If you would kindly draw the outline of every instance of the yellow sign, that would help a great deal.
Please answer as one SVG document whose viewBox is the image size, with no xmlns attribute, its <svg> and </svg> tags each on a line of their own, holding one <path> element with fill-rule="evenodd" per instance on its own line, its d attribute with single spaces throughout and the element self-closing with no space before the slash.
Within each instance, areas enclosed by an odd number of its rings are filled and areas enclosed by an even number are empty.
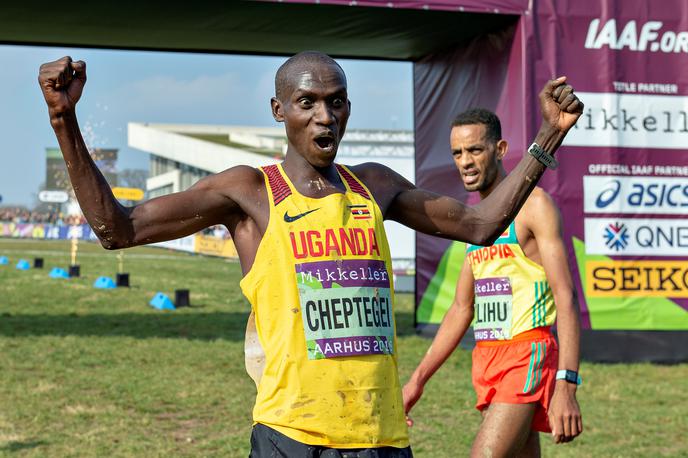
<svg viewBox="0 0 688 458">
<path fill-rule="evenodd" d="M 112 191 L 116 199 L 136 201 L 142 200 L 144 197 L 144 191 L 138 188 L 131 188 L 113 187 Z"/>
<path fill-rule="evenodd" d="M 688 261 L 613 261 L 586 261 L 586 294 L 590 297 L 649 297 L 688 298 Z"/>
<path fill-rule="evenodd" d="M 194 245 L 194 252 L 209 255 L 234 258 L 238 256 L 234 243 L 231 239 L 221 239 L 198 234 L 195 236 Z"/>
</svg>

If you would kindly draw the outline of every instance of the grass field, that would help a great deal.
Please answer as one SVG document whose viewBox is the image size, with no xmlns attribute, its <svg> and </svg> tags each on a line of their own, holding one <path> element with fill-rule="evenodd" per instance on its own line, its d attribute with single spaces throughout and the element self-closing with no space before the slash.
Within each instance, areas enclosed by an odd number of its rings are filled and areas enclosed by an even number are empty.
<svg viewBox="0 0 688 458">
<path fill-rule="evenodd" d="M 154 248 L 139 248 L 125 252 L 125 270 L 131 273 L 131 289 L 97 290 L 91 286 L 98 275 L 114 276 L 117 268 L 116 254 L 92 244 L 81 244 L 78 257 L 83 277 L 67 280 L 49 279 L 48 269 L 69 264 L 69 243 L 43 242 L 0 239 L 0 255 L 9 256 L 12 265 L 0 267 L 0 456 L 62 457 L 119 456 L 206 456 L 247 457 L 254 386 L 243 368 L 243 334 L 249 307 L 239 289 L 240 270 L 238 264 L 224 260 L 176 253 Z M 586 382 L 578 392 L 586 431 L 574 443 L 556 447 L 544 436 L 543 455 L 557 457 L 632 457 L 687 456 L 688 406 L 688 365 L 671 366 L 582 364 L 581 372 Z M 466 457 L 480 417 L 473 408 L 474 396 L 470 383 L 470 353 L 459 349 L 428 385 L 424 397 L 414 411 L 415 426 L 410 435 L 416 457 Z M 399 296 L 397 316 L 401 378 L 404 382 L 430 344 L 428 340 L 413 335 L 412 296 Z M 159 312 L 146 305 L 157 290 L 172 295 L 175 288 L 190 288 L 193 307 L 170 312 Z M 31 261 L 36 255 L 45 258 L 46 269 L 18 271 L 13 266 L 21 256 Z"/>
</svg>

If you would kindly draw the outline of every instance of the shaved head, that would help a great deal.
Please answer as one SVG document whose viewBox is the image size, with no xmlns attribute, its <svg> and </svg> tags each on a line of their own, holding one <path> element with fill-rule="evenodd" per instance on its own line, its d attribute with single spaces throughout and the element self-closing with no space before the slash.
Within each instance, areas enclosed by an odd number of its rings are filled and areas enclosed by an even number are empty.
<svg viewBox="0 0 688 458">
<path fill-rule="evenodd" d="M 318 66 L 336 66 L 340 71 L 345 83 L 346 77 L 344 71 L 336 61 L 326 54 L 316 51 L 303 51 L 291 57 L 279 67 L 275 77 L 275 94 L 277 98 L 282 101 L 289 97 L 294 88 L 295 82 L 295 77 L 304 70 L 311 69 Z"/>
</svg>

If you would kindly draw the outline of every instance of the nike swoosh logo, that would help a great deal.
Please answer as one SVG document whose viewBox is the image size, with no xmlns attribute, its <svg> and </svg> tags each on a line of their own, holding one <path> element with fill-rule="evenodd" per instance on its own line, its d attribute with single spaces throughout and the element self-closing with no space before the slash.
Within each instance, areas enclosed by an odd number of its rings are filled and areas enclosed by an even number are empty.
<svg viewBox="0 0 688 458">
<path fill-rule="evenodd" d="M 317 210 L 319 210 L 319 208 L 315 208 L 317 209 L 310 210 L 306 212 L 293 216 L 289 216 L 287 211 L 285 211 L 284 217 L 284 221 L 288 223 L 294 222 L 295 221 Z"/>
</svg>

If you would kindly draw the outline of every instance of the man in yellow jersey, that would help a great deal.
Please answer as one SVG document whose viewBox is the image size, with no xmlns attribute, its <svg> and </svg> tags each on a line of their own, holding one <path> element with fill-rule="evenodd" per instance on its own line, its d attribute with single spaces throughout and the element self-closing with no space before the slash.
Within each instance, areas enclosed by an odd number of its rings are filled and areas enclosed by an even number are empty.
<svg viewBox="0 0 688 458">
<path fill-rule="evenodd" d="M 492 246 L 482 247 L 469 244 L 454 299 L 429 350 L 403 389 L 405 412 L 409 411 L 420 398 L 427 381 L 450 355 L 473 322 L 476 347 L 473 353 L 473 383 L 477 393 L 477 408 L 482 412 L 483 420 L 471 451 L 473 457 L 541 456 L 537 431 L 552 432 L 555 442 L 568 442 L 582 432 L 582 421 L 575 395 L 578 382 L 579 346 L 580 329 L 577 303 L 561 232 L 561 219 L 557 208 L 550 196 L 538 186 L 530 195 L 514 220 Z M 459 115 L 453 123 L 450 139 L 454 160 L 467 191 L 478 192 L 484 201 L 503 182 L 507 175 L 502 162 L 509 146 L 502 137 L 500 121 L 494 113 L 483 109 L 473 109 Z M 560 350 L 550 331 L 556 316 Z"/>
<path fill-rule="evenodd" d="M 350 114 L 345 73 L 333 59 L 319 52 L 303 52 L 287 60 L 277 72 L 271 107 L 275 120 L 284 123 L 289 144 L 282 164 L 257 169 L 241 165 L 203 179 L 186 191 L 153 199 L 131 208 L 120 205 L 90 157 L 79 130 L 75 110 L 86 81 L 86 63 L 66 57 L 41 66 L 39 82 L 78 199 L 86 217 L 105 249 L 118 249 L 181 237 L 219 223 L 227 226 L 236 245 L 244 277 L 240 284 L 252 307 L 257 337 L 264 353 L 255 407 L 251 456 L 326 457 L 411 457 L 397 369 L 397 356 L 391 262 L 382 220 L 391 219 L 426 233 L 477 244 L 490 244 L 502 233 L 543 173 L 545 165 L 582 112 L 583 106 L 562 78 L 548 82 L 540 96 L 543 123 L 535 140 L 542 154 L 525 157 L 514 171 L 483 203 L 470 208 L 458 201 L 421 190 L 387 167 L 369 163 L 349 168 L 333 163 Z"/>
</svg>

